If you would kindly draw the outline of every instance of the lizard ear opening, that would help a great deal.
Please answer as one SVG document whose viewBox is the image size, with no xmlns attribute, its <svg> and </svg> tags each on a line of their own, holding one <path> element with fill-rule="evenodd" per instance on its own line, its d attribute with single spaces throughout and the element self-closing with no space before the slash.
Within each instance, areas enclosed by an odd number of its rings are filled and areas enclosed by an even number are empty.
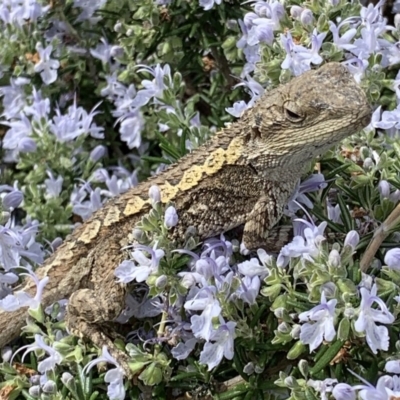
<svg viewBox="0 0 400 400">
<path fill-rule="evenodd" d="M 297 123 L 303 121 L 305 117 L 299 109 L 299 108 L 295 102 L 291 101 L 286 101 L 283 106 L 286 119 L 287 119 L 292 122 Z"/>
</svg>

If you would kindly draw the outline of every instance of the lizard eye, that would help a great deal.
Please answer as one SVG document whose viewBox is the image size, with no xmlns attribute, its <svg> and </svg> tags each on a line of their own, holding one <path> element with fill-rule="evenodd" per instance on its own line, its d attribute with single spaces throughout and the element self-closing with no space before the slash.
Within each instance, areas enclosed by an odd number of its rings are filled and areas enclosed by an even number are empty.
<svg viewBox="0 0 400 400">
<path fill-rule="evenodd" d="M 285 117 L 290 121 L 296 123 L 301 122 L 305 117 L 299 109 L 299 108 L 296 103 L 295 103 L 291 101 L 287 101 L 284 105 L 284 109 Z"/>
</svg>

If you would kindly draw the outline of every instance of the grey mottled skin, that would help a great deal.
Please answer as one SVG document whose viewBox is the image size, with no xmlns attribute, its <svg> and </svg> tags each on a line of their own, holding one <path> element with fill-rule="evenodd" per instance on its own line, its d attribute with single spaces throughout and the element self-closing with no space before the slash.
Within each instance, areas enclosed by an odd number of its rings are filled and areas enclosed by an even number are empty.
<svg viewBox="0 0 400 400">
<path fill-rule="evenodd" d="M 125 355 L 119 351 L 101 329 L 102 322 L 114 320 L 124 307 L 125 288 L 115 282 L 114 270 L 125 257 L 121 249 L 135 224 L 149 209 L 148 196 L 149 188 L 155 184 L 161 188 L 162 202 L 173 201 L 178 212 L 179 222 L 172 235 L 178 239 L 190 225 L 196 227 L 199 235 L 204 239 L 244 224 L 243 240 L 247 248 L 252 249 L 263 245 L 270 230 L 277 223 L 290 196 L 308 161 L 367 125 L 372 113 L 364 94 L 345 67 L 337 63 L 329 63 L 314 71 L 310 71 L 267 93 L 235 123 L 217 133 L 212 139 L 157 176 L 151 178 L 124 194 L 108 202 L 70 236 L 37 272 L 40 277 L 49 276 L 42 303 L 46 306 L 62 298 L 69 298 L 66 320 L 70 332 L 90 339 L 98 346 L 107 345 L 129 374 Z M 12 313 L 0 312 L 0 348 L 18 336 L 27 316 L 25 308 Z M 30 281 L 22 289 L 35 294 L 35 286 Z"/>
</svg>

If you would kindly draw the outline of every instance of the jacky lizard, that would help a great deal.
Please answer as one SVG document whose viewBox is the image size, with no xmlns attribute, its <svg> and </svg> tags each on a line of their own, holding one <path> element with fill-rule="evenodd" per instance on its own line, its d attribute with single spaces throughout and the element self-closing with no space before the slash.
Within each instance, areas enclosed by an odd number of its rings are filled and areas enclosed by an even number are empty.
<svg viewBox="0 0 400 400">
<path fill-rule="evenodd" d="M 365 95 L 346 68 L 338 63 L 329 63 L 316 70 L 308 71 L 262 96 L 252 109 L 246 111 L 238 121 L 221 130 L 210 140 L 161 173 L 152 177 L 118 197 L 110 200 L 88 220 L 76 229 L 36 272 L 39 277 L 48 276 L 49 280 L 42 297 L 42 305 L 47 306 L 62 298 L 69 298 L 66 317 L 69 332 L 91 339 L 98 346 L 107 345 L 111 353 L 122 359 L 112 342 L 101 330 L 101 324 L 106 321 L 113 321 L 123 310 L 125 291 L 123 285 L 117 283 L 113 271 L 123 260 L 125 256 L 121 249 L 130 233 L 140 218 L 150 210 L 149 190 L 152 185 L 159 185 L 162 203 L 173 202 L 180 220 L 172 233 L 175 238 L 182 237 L 189 226 L 194 226 L 202 240 L 244 224 L 243 241 L 248 250 L 262 246 L 271 228 L 277 223 L 288 200 L 308 161 L 321 154 L 344 138 L 365 127 L 370 120 L 371 110 Z M 27 316 L 25 307 L 14 312 L 0 312 L 0 348 L 18 336 Z M 36 288 L 32 282 L 26 282 L 22 289 L 33 295 Z"/>
</svg>

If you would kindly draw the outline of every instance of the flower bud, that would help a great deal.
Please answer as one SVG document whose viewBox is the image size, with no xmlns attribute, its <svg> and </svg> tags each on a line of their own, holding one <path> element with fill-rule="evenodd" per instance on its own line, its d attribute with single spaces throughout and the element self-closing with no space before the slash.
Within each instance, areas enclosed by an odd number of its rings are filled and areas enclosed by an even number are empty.
<svg viewBox="0 0 400 400">
<path fill-rule="evenodd" d="M 295 19 L 299 19 L 301 14 L 303 10 L 303 8 L 299 6 L 295 5 L 293 5 L 290 9 L 290 13 L 291 17 Z"/>
<path fill-rule="evenodd" d="M 156 185 L 152 185 L 149 190 L 149 197 L 152 203 L 157 203 L 161 201 L 161 193 L 159 187 Z"/>
<path fill-rule="evenodd" d="M 252 362 L 250 362 L 244 366 L 243 372 L 244 372 L 248 375 L 252 375 L 254 372 L 254 363 Z"/>
<path fill-rule="evenodd" d="M 178 221 L 178 215 L 175 208 L 172 206 L 170 206 L 166 209 L 164 218 L 165 224 L 165 225 L 167 228 L 171 228 L 177 225 Z"/>
<path fill-rule="evenodd" d="M 310 25 L 313 23 L 314 19 L 314 17 L 312 11 L 308 9 L 304 9 L 301 13 L 300 18 L 301 23 L 304 25 Z"/>
<path fill-rule="evenodd" d="M 400 248 L 392 248 L 386 252 L 384 259 L 385 264 L 391 269 L 398 270 L 400 270 Z"/>
<path fill-rule="evenodd" d="M 4 362 L 9 362 L 12 356 L 13 352 L 11 347 L 7 346 L 1 349 L 1 357 Z"/>
<path fill-rule="evenodd" d="M 368 171 L 369 170 L 372 168 L 373 168 L 374 164 L 373 160 L 369 157 L 368 157 L 364 160 L 363 164 L 363 168 Z"/>
<path fill-rule="evenodd" d="M 338 328 L 337 334 L 337 338 L 344 341 L 348 340 L 349 336 L 350 328 L 350 322 L 347 318 L 343 318 L 340 322 Z"/>
<path fill-rule="evenodd" d="M 13 191 L 8 193 L 4 196 L 2 200 L 2 204 L 5 209 L 13 209 L 18 208 L 18 207 L 21 203 L 23 200 L 23 194 L 19 190 L 15 190 Z"/>
<path fill-rule="evenodd" d="M 36 151 L 37 147 L 37 146 L 36 142 L 32 139 L 28 137 L 25 137 L 20 140 L 18 144 L 18 148 L 20 152 L 24 152 L 27 153 Z"/>
<path fill-rule="evenodd" d="M 339 267 L 340 266 L 341 258 L 339 253 L 336 249 L 332 249 L 329 255 L 328 261 L 331 266 L 335 268 Z"/>
<path fill-rule="evenodd" d="M 307 378 L 309 373 L 309 365 L 307 361 L 303 359 L 299 361 L 298 366 L 299 369 L 304 378 Z"/>
<path fill-rule="evenodd" d="M 31 386 L 28 390 L 28 391 L 31 396 L 35 398 L 39 398 L 41 391 L 40 386 L 38 385 L 34 385 L 36 386 Z"/>
<path fill-rule="evenodd" d="M 57 386 L 55 382 L 51 380 L 49 380 L 43 385 L 42 389 L 44 393 L 53 394 L 55 394 L 57 391 Z"/>
<path fill-rule="evenodd" d="M 378 190 L 382 198 L 389 198 L 390 194 L 390 183 L 385 180 L 381 180 L 378 185 Z"/>
<path fill-rule="evenodd" d="M 90 159 L 94 162 L 96 162 L 103 158 L 106 153 L 106 147 L 102 145 L 98 145 L 92 150 L 89 156 Z"/>
<path fill-rule="evenodd" d="M 354 250 L 358 244 L 360 239 L 358 232 L 357 232 L 353 230 L 349 232 L 348 232 L 345 239 L 344 243 L 345 247 L 346 245 L 351 247 Z"/>
<path fill-rule="evenodd" d="M 155 286 L 159 289 L 164 289 L 168 282 L 168 279 L 166 275 L 162 275 L 158 277 L 155 282 Z"/>
</svg>

